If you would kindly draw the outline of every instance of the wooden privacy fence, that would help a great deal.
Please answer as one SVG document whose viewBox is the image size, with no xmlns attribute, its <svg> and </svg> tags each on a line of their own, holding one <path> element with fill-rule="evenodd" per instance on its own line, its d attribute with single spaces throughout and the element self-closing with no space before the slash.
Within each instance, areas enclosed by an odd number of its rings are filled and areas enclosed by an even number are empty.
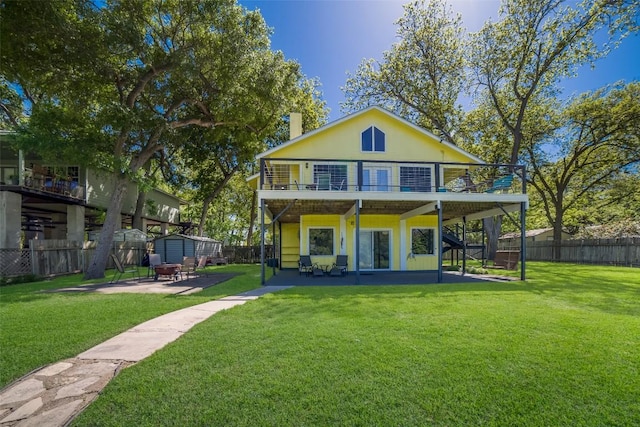
<svg viewBox="0 0 640 427">
<path fill-rule="evenodd" d="M 261 246 L 227 246 L 222 249 L 222 255 L 227 258 L 229 263 L 245 264 L 254 263 L 259 263 L 261 259 Z M 273 245 L 265 245 L 265 259 L 273 258 Z"/>
<path fill-rule="evenodd" d="M 602 239 L 562 240 L 560 246 L 560 259 L 554 258 L 554 247 L 553 242 L 549 241 L 535 242 L 527 242 L 526 251 L 526 260 L 574 262 L 574 263 L 595 264 L 628 266 L 633 267 L 640 267 L 640 237 L 634 237 L 632 238 Z"/>
</svg>

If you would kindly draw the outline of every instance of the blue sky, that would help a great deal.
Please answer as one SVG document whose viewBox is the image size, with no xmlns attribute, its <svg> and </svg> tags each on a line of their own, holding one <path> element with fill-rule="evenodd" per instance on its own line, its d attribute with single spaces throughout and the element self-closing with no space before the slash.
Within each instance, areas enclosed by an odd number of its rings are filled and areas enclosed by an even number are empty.
<svg viewBox="0 0 640 427">
<path fill-rule="evenodd" d="M 295 60 L 301 64 L 304 74 L 308 77 L 317 77 L 322 85 L 323 97 L 330 109 L 330 122 L 341 117 L 340 104 L 345 98 L 340 88 L 345 84 L 348 72 L 354 73 L 363 58 L 380 59 L 384 51 L 389 49 L 397 39 L 395 21 L 403 15 L 403 0 L 239 0 L 240 4 L 250 10 L 259 9 L 269 26 L 273 28 L 272 49 L 283 51 L 287 59 Z M 565 96 L 595 89 L 622 79 L 627 81 L 640 80 L 640 36 L 636 34 L 625 39 L 619 48 L 610 53 L 608 57 L 597 62 L 594 70 L 589 65 L 579 70 L 579 77 L 563 81 Z M 453 10 L 462 14 L 463 23 L 469 32 L 477 31 L 489 17 L 495 22 L 498 18 L 499 0 L 450 0 Z"/>
</svg>

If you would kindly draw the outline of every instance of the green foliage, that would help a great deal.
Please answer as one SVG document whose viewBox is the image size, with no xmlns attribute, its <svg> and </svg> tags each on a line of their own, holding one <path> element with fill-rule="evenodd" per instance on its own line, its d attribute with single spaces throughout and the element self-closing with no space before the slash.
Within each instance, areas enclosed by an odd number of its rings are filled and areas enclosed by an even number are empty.
<svg viewBox="0 0 640 427">
<path fill-rule="evenodd" d="M 463 54 L 464 48 L 464 34 L 460 15 L 454 16 L 446 2 L 441 0 L 418 0 L 404 6 L 404 16 L 397 21 L 399 41 L 388 51 L 383 53 L 383 60 L 377 64 L 373 59 L 363 60 L 354 76 L 350 75 L 343 89 L 348 100 L 342 106 L 344 111 L 355 111 L 369 105 L 380 105 L 445 138 L 450 141 L 454 141 L 454 132 L 458 126 L 462 111 L 457 101 L 465 83 Z"/>
<path fill-rule="evenodd" d="M 512 138 L 509 163 L 516 164 L 524 144 L 538 142 L 530 132 L 536 132 L 535 126 L 528 129 L 525 125 L 528 119 L 539 125 L 543 123 L 547 113 L 544 109 L 533 115 L 539 103 L 555 96 L 559 91 L 557 84 L 561 78 L 574 76 L 579 66 L 593 61 L 607 54 L 612 45 L 635 29 L 634 16 L 638 10 L 638 4 L 621 1 L 586 1 L 576 4 L 560 1 L 550 2 L 546 0 L 506 0 L 501 7 L 501 20 L 495 23 L 487 22 L 480 31 L 470 37 L 469 64 L 472 68 L 478 96 L 490 103 Z M 600 47 L 594 42 L 595 34 L 606 28 L 611 37 Z"/>
<path fill-rule="evenodd" d="M 0 277 L 0 286 L 14 285 L 26 283 L 34 282 L 42 280 L 42 278 L 36 275 L 32 274 L 28 274 L 24 275 L 7 277 Z"/>
<path fill-rule="evenodd" d="M 0 288 L 0 349 L 0 387 L 38 367 L 74 356 L 111 337 L 147 320 L 178 309 L 205 302 L 211 299 L 241 293 L 260 286 L 260 268 L 254 265 L 230 265 L 217 267 L 208 267 L 209 272 L 236 273 L 236 277 L 194 295 L 184 296 L 141 294 L 105 294 L 77 292 L 52 293 L 56 289 L 100 282 L 100 280 L 84 280 L 80 274 L 58 277 L 50 280 L 4 287 Z M 271 274 L 267 269 L 267 278 Z"/>
<path fill-rule="evenodd" d="M 9 86 L 20 87 L 24 103 L 30 110 L 30 120 L 21 128 L 23 148 L 37 151 L 49 160 L 63 155 L 66 160 L 99 167 L 113 172 L 116 182 L 104 227 L 105 231 L 87 273 L 88 277 L 103 275 L 111 233 L 121 209 L 127 179 L 141 179 L 140 169 L 159 153 L 166 157 L 181 151 L 182 155 L 193 157 L 193 164 L 200 168 L 198 160 L 208 156 L 215 161 L 220 153 L 226 153 L 219 163 L 223 185 L 231 174 L 245 166 L 253 154 L 261 150 L 263 139 L 272 134 L 302 88 L 299 63 L 285 60 L 282 53 L 269 50 L 270 31 L 259 13 L 247 11 L 232 0 L 183 1 L 137 0 L 107 1 L 101 8 L 86 0 L 65 0 L 61 3 L 33 1 L 3 3 L 2 36 L 3 73 Z"/>
<path fill-rule="evenodd" d="M 482 275 L 488 274 L 488 270 L 484 268 L 475 266 L 471 266 L 467 267 L 467 272 L 471 274 L 475 274 Z"/>
<path fill-rule="evenodd" d="M 365 60 L 354 75 L 350 76 L 344 89 L 347 100 L 344 109 L 353 110 L 372 104 L 382 105 L 457 144 L 490 163 L 523 163 L 538 171 L 532 179 L 531 206 L 528 223 L 537 227 L 567 228 L 575 232 L 586 220 L 609 216 L 603 212 L 616 210 L 615 206 L 632 193 L 619 191 L 618 176 L 625 173 L 638 177 L 632 154 L 640 152 L 636 139 L 637 130 L 627 125 L 635 120 L 639 96 L 633 84 L 628 85 L 628 93 L 606 89 L 583 95 L 581 103 L 568 105 L 560 101 L 560 80 L 576 76 L 578 68 L 605 56 L 625 37 L 637 31 L 638 2 L 621 1 L 507 0 L 502 3 L 498 21 L 487 21 L 479 32 L 466 36 L 459 17 L 453 17 L 444 2 L 435 0 L 430 2 L 416 1 L 406 6 L 404 16 L 397 21 L 399 41 L 383 54 L 383 61 Z M 584 133 L 581 138 L 587 140 L 589 125 L 598 130 L 591 140 L 611 139 L 610 151 L 603 147 L 601 156 L 596 149 L 574 150 L 579 131 Z M 473 94 L 474 109 L 463 114 L 456 102 L 466 88 Z M 494 242 L 499 234 L 490 232 L 490 242 Z M 633 209 L 618 210 L 633 216 Z M 623 137 L 622 124 L 627 127 L 628 135 Z M 554 180 L 573 183 L 555 185 Z M 487 226 L 487 230 L 500 229 Z"/>
<path fill-rule="evenodd" d="M 547 218 L 554 227 L 564 226 L 576 231 L 581 225 L 591 223 L 596 218 L 605 220 L 603 212 L 596 212 L 616 200 L 635 206 L 633 202 L 637 197 L 638 174 L 635 170 L 640 163 L 640 131 L 636 125 L 640 120 L 640 82 L 618 84 L 612 87 L 581 95 L 562 111 L 560 120 L 562 124 L 551 138 L 543 140 L 548 150 L 556 153 L 557 160 L 531 146 L 527 147 L 530 170 L 530 183 L 536 190 Z M 632 210 L 618 213 L 634 215 Z M 595 214 L 595 218 L 589 219 L 588 214 Z"/>
<path fill-rule="evenodd" d="M 266 296 L 237 308 L 220 312 L 146 360 L 122 371 L 76 421 L 75 425 L 281 425 L 423 425 L 446 426 L 469 425 L 633 425 L 640 415 L 640 382 L 637 371 L 640 358 L 638 282 L 637 269 L 541 263 L 530 263 L 529 282 L 415 286 L 370 286 L 298 287 Z"/>
</svg>

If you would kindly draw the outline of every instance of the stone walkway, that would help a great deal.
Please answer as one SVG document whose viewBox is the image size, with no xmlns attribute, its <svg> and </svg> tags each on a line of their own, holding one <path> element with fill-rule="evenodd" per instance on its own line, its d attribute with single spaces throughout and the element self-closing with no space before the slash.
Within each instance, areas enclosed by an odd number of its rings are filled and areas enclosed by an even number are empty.
<svg viewBox="0 0 640 427">
<path fill-rule="evenodd" d="M 100 392 L 119 371 L 145 358 L 178 338 L 196 324 L 201 322 L 218 312 L 256 299 L 265 294 L 288 288 L 291 286 L 270 286 L 260 288 L 241 294 L 227 297 L 172 312 L 143 323 L 127 331 L 72 358 L 38 369 L 27 375 L 0 391 L 0 427 L 57 427 L 66 425 L 98 396 Z"/>
</svg>

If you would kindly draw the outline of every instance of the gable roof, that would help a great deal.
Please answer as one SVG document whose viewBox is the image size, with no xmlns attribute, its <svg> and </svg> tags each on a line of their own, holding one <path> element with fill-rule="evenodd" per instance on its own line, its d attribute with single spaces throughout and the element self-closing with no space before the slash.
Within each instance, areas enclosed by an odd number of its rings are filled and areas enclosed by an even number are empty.
<svg viewBox="0 0 640 427">
<path fill-rule="evenodd" d="M 371 106 L 362 110 L 345 116 L 323 126 L 263 152 L 257 155 L 256 159 L 267 157 L 283 149 L 292 145 L 297 144 L 312 136 L 325 131 L 330 128 L 338 125 L 374 110 L 380 112 L 423 135 L 439 142 L 448 148 L 466 156 L 481 164 L 485 163 L 483 160 L 453 144 L 448 142 L 428 131 L 389 111 L 378 106 Z"/>
</svg>

